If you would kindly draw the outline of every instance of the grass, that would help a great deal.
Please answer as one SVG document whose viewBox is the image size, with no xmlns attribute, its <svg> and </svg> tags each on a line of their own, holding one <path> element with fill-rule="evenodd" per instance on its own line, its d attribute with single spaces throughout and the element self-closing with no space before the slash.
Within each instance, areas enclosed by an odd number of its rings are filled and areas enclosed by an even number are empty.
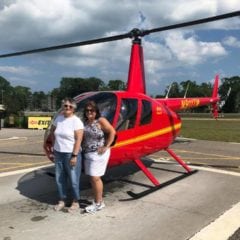
<svg viewBox="0 0 240 240">
<path fill-rule="evenodd" d="M 192 119 L 191 118 L 185 119 L 187 118 L 182 118 L 182 127 L 180 135 L 187 138 L 192 138 L 204 140 L 220 141 L 229 142 L 236 142 L 240 143 L 240 119 L 223 119 L 219 118 L 218 120 L 212 119 L 202 119 L 198 118 Z"/>
</svg>

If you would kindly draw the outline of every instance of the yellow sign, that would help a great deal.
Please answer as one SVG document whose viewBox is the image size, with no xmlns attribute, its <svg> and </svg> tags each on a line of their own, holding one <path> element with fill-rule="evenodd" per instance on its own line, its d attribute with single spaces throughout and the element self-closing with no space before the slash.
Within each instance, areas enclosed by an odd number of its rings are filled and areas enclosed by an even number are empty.
<svg viewBox="0 0 240 240">
<path fill-rule="evenodd" d="M 28 128 L 37 129 L 44 129 L 48 128 L 49 125 L 51 121 L 51 117 L 28 117 Z"/>
</svg>

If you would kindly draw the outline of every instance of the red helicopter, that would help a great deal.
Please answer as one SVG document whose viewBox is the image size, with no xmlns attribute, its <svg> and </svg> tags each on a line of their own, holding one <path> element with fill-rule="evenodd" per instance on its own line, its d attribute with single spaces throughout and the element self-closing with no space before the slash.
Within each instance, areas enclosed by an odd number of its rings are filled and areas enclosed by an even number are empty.
<svg viewBox="0 0 240 240">
<path fill-rule="evenodd" d="M 144 164 L 141 158 L 158 151 L 163 150 L 167 152 L 185 169 L 188 174 L 193 173 L 188 165 L 170 149 L 170 146 L 179 134 L 182 125 L 180 117 L 176 112 L 205 105 L 212 105 L 212 112 L 214 117 L 218 118 L 218 111 L 217 104 L 220 100 L 218 96 L 218 87 L 219 77 L 216 75 L 212 93 L 212 96 L 208 97 L 194 98 L 159 98 L 156 99 L 149 97 L 146 93 L 144 67 L 143 50 L 141 44 L 141 38 L 147 34 L 195 25 L 233 17 L 240 15 L 240 11 L 230 13 L 169 26 L 147 30 L 134 29 L 128 33 L 120 35 L 80 42 L 37 49 L 9 54 L 0 55 L 0 57 L 8 57 L 73 47 L 112 41 L 128 38 L 132 38 L 132 44 L 127 85 L 127 89 L 123 91 L 90 92 L 81 94 L 75 97 L 78 106 L 77 113 L 81 116 L 86 102 L 93 99 L 98 105 L 102 115 L 108 119 L 117 131 L 117 139 L 115 144 L 112 148 L 108 167 L 117 166 L 132 161 L 136 164 L 155 186 L 159 186 L 160 183 Z M 51 143 L 48 138 L 48 131 L 46 131 L 45 140 L 47 148 L 51 147 Z"/>
</svg>

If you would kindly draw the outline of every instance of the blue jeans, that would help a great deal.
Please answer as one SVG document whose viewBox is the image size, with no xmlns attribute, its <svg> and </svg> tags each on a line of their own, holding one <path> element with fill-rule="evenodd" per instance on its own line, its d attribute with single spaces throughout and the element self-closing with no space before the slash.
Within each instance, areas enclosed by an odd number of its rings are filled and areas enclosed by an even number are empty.
<svg viewBox="0 0 240 240">
<path fill-rule="evenodd" d="M 81 172 L 82 158 L 81 153 L 78 154 L 77 159 L 77 163 L 74 167 L 70 165 L 70 161 L 72 157 L 72 153 L 68 153 L 60 152 L 54 150 L 55 166 L 55 177 L 59 195 L 60 200 L 63 200 L 67 198 L 67 184 L 69 180 L 69 182 L 71 186 L 72 195 L 74 200 L 79 200 L 80 198 L 80 178 Z"/>
</svg>

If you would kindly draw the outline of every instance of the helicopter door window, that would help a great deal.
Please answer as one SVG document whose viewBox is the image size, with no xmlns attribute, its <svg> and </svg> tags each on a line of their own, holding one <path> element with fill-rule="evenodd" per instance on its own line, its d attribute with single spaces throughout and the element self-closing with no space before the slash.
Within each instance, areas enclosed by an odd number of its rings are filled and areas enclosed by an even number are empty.
<svg viewBox="0 0 240 240">
<path fill-rule="evenodd" d="M 121 104 L 121 108 L 117 124 L 117 130 L 125 130 L 133 128 L 135 124 L 136 120 L 137 112 L 137 108 L 138 100 L 136 99 L 122 99 Z"/>
<path fill-rule="evenodd" d="M 143 125 L 151 123 L 152 119 L 152 106 L 151 102 L 150 102 L 146 100 L 142 100 L 142 104 L 141 113 L 140 125 Z"/>
</svg>

